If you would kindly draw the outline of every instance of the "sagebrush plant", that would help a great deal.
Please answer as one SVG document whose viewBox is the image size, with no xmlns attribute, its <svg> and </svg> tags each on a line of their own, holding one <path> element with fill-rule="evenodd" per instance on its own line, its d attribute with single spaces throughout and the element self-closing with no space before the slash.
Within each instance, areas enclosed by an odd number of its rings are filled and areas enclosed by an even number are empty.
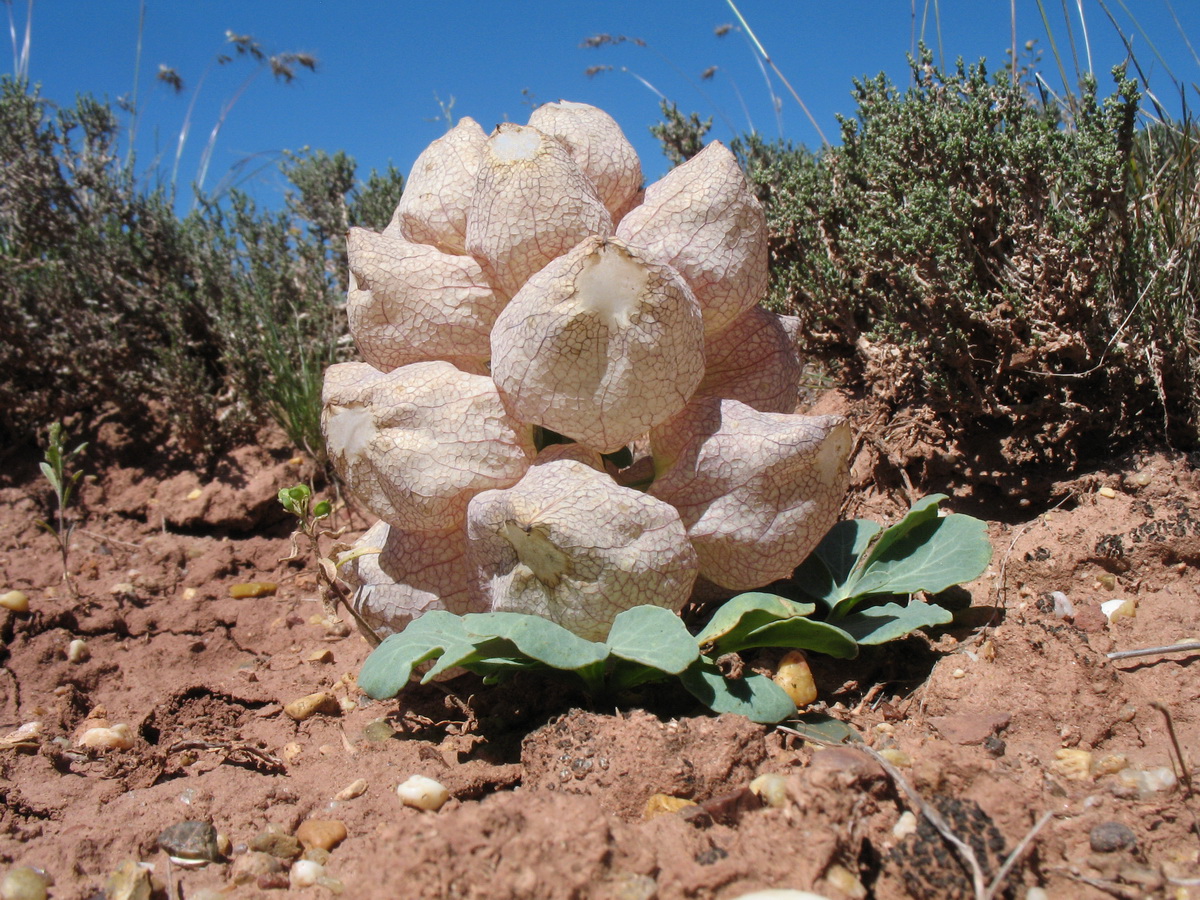
<svg viewBox="0 0 1200 900">
<path fill-rule="evenodd" d="M 393 167 L 359 182 L 349 157 L 303 151 L 285 159 L 284 171 L 295 187 L 283 212 L 264 211 L 236 189 L 180 218 L 168 190 L 135 176 L 118 151 L 120 119 L 108 105 L 82 96 L 73 107 L 55 108 L 28 84 L 5 77 L 0 83 L 0 158 L 7 174 L 0 187 L 0 430 L 13 445 L 29 437 L 37 423 L 95 409 L 163 440 L 173 432 L 185 449 L 212 456 L 267 418 L 277 419 L 294 442 L 320 458 L 323 449 L 318 426 L 320 379 L 324 366 L 353 353 L 344 326 L 345 257 L 335 238 L 348 223 L 381 227 L 402 193 L 402 178 Z"/>
<path fill-rule="evenodd" d="M 1136 359 L 1121 359 L 1110 341 L 1133 306 L 1118 277 L 1128 241 L 1130 214 L 1125 191 L 1137 106 L 1136 86 L 1116 69 L 1117 93 L 1100 102 L 1094 84 L 1086 79 L 1069 128 L 1062 127 L 1058 110 L 1034 104 L 1025 88 L 1004 75 L 991 79 L 982 64 L 940 72 L 927 51 L 913 63 L 914 84 L 902 93 L 883 76 L 856 84 L 857 118 L 842 120 L 842 145 L 816 156 L 786 148 L 776 153 L 748 142 L 749 174 L 766 196 L 776 266 L 772 303 L 799 316 L 810 347 L 853 362 L 853 373 L 895 408 L 928 403 L 950 436 L 984 424 L 1002 440 L 1001 452 L 1011 463 L 1072 462 L 1095 446 L 1097 435 L 1129 436 L 1143 424 L 1156 398 Z M 1091 366 L 1108 351 L 1115 364 Z"/>
<path fill-rule="evenodd" d="M 58 547 L 62 569 L 62 580 L 71 596 L 76 597 L 77 593 L 70 566 L 70 551 L 74 531 L 78 523 L 72 505 L 76 487 L 84 474 L 82 470 L 73 470 L 72 463 L 87 450 L 87 442 L 80 443 L 72 449 L 66 450 L 62 423 L 55 422 L 48 428 L 46 448 L 40 470 L 54 493 L 54 506 L 51 520 L 38 520 L 36 524 L 55 538 Z"/>
</svg>

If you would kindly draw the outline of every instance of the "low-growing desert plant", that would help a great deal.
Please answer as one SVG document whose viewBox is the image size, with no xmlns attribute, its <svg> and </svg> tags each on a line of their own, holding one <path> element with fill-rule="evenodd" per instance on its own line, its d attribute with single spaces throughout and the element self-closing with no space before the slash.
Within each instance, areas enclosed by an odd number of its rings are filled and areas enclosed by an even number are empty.
<svg viewBox="0 0 1200 900">
<path fill-rule="evenodd" d="M 76 597 L 77 593 L 70 567 L 70 549 L 77 520 L 71 505 L 77 485 L 84 474 L 82 470 L 72 471 L 72 464 L 86 449 L 88 444 L 84 442 L 69 450 L 65 448 L 62 423 L 54 422 L 48 429 L 47 444 L 40 470 L 54 493 L 54 506 L 51 520 L 38 520 L 36 524 L 55 538 L 59 551 L 62 569 L 62 580 L 71 596 Z"/>
<path fill-rule="evenodd" d="M 424 611 L 513 612 L 543 615 L 585 639 L 603 639 L 618 612 L 644 602 L 679 611 L 700 576 L 729 590 L 744 590 L 787 575 L 834 522 L 847 482 L 852 435 L 844 417 L 796 415 L 799 364 L 788 320 L 757 307 L 769 280 L 764 216 L 731 152 L 716 143 L 644 190 L 638 156 L 611 116 L 593 107 L 564 101 L 536 108 L 527 126 L 502 124 L 489 136 L 468 117 L 419 156 L 391 223 L 380 233 L 353 227 L 347 243 L 351 281 L 347 304 L 350 328 L 365 361 L 331 366 L 324 382 L 325 430 L 331 461 L 347 486 L 381 521 L 360 540 L 383 551 L 347 568 L 359 613 L 382 633 L 397 631 Z"/>
<path fill-rule="evenodd" d="M 325 525 L 333 512 L 333 503 L 325 498 L 314 503 L 312 489 L 303 483 L 279 490 L 277 499 L 286 511 L 297 518 L 297 527 L 291 536 L 290 553 L 281 562 L 296 561 L 311 557 L 317 565 L 318 580 L 322 601 L 328 614 L 335 615 L 342 609 L 355 620 L 365 637 L 375 646 L 381 641 L 368 624 L 360 618 L 338 578 L 337 568 L 360 555 L 380 552 L 377 548 L 359 548 L 352 553 L 345 552 L 350 548 L 337 542 L 346 529 L 329 530 Z M 322 543 L 327 541 L 333 542 L 327 550 Z M 301 548 L 301 539 L 306 544 L 307 548 Z"/>
<path fill-rule="evenodd" d="M 886 529 L 866 519 L 837 524 L 795 574 L 789 586 L 818 602 L 800 602 L 765 590 L 740 594 L 719 607 L 694 636 L 678 615 L 659 606 L 638 605 L 617 614 L 604 641 L 589 641 L 541 616 L 502 612 L 456 615 L 443 610 L 430 611 L 381 643 L 364 664 L 357 683 L 373 698 L 386 700 L 409 686 L 416 666 L 432 661 L 420 680 L 425 683 L 457 666 L 480 675 L 492 684 L 517 671 L 561 671 L 577 677 L 592 696 L 611 698 L 639 685 L 673 679 L 713 711 L 743 714 L 758 722 L 777 722 L 796 713 L 796 705 L 771 678 L 755 671 L 729 677 L 717 662 L 727 654 L 758 648 L 796 648 L 842 658 L 856 657 L 860 647 L 895 641 L 918 629 L 952 622 L 952 612 L 936 604 L 936 594 L 982 575 L 992 556 L 983 522 L 965 515 L 939 516 L 938 504 L 946 497 L 934 494 L 918 502 L 901 521 Z M 933 595 L 930 601 L 915 599 L 916 594 Z M 820 603 L 824 618 L 814 617 Z"/>
</svg>

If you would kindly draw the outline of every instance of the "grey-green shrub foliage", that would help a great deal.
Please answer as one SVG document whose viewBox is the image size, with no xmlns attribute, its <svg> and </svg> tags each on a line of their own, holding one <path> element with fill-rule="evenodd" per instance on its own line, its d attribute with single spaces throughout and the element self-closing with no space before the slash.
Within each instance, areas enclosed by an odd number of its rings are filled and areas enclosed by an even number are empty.
<svg viewBox="0 0 1200 900">
<path fill-rule="evenodd" d="M 213 452 L 237 437 L 241 428 L 270 416 L 279 421 L 294 442 L 320 456 L 319 395 L 323 367 L 349 353 L 343 314 L 345 279 L 344 232 L 353 223 L 382 229 L 399 199 L 403 179 L 393 167 L 357 182 L 354 161 L 342 153 L 305 152 L 287 155 L 282 169 L 292 185 L 283 212 L 260 210 L 247 195 L 234 191 L 220 202 L 205 199 L 190 216 L 176 216 L 171 192 L 138 179 L 117 153 L 120 119 L 107 104 L 82 96 L 73 107 L 55 108 L 28 84 L 5 77 L 0 88 L 0 270 L 0 438 L 19 443 L 44 422 L 95 410 L 145 429 L 160 421 L 159 438 L 173 432 L 187 450 Z"/>
<path fill-rule="evenodd" d="M 1189 412 L 1198 381 L 1179 335 L 1188 314 L 1195 328 L 1195 291 L 1188 311 L 1139 300 L 1155 266 L 1164 263 L 1164 242 L 1151 241 L 1140 224 L 1143 194 L 1129 181 L 1138 97 L 1135 85 L 1114 69 L 1115 94 L 1099 99 L 1096 84 L 1087 81 L 1069 109 L 1046 103 L 1025 84 L 1012 85 L 1011 71 L 990 79 L 982 64 L 940 72 L 926 53 L 912 65 L 913 85 L 902 93 L 883 76 L 855 83 L 856 118 L 842 120 L 842 144 L 819 153 L 749 137 L 735 145 L 761 199 L 765 202 L 772 240 L 773 289 L 769 305 L 800 316 L 809 350 L 845 368 L 849 376 L 894 410 L 928 404 L 938 418 L 925 436 L 995 448 L 992 463 L 1071 463 L 1089 454 L 1110 453 L 1138 433 L 1163 436 L 1164 402 L 1171 421 L 1185 431 L 1196 421 Z M 1174 304 L 1187 306 L 1187 292 L 1176 286 Z M 1156 359 L 1168 377 L 1158 378 L 1147 360 Z"/>
</svg>

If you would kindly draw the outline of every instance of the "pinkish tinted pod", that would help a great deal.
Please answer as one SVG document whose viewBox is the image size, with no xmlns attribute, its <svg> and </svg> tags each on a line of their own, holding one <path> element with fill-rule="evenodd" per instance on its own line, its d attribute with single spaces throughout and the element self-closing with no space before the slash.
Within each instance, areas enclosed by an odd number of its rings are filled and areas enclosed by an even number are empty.
<svg viewBox="0 0 1200 900">
<path fill-rule="evenodd" d="M 464 373 L 446 361 L 417 362 L 385 374 L 364 363 L 343 363 L 328 368 L 324 383 L 322 425 L 331 461 L 346 484 L 373 513 L 397 528 L 410 531 L 444 531 L 463 521 L 468 500 L 479 491 L 510 486 L 522 477 L 534 455 L 530 428 L 510 418 L 490 377 Z"/>
<path fill-rule="evenodd" d="M 532 467 L 517 485 L 507 490 L 482 492 L 473 499 L 468 510 L 468 557 L 479 580 L 479 590 L 492 610 L 541 615 L 589 640 L 604 640 L 617 613 L 646 603 L 678 611 L 687 599 L 696 576 L 697 560 L 676 509 L 646 494 L 617 485 L 610 477 L 578 461 L 561 459 Z"/>
<path fill-rule="evenodd" d="M 351 602 L 360 617 L 381 638 L 400 631 L 411 621 L 428 611 L 437 609 L 459 614 L 486 611 L 486 607 L 476 598 L 465 562 L 466 535 L 463 523 L 443 532 L 404 532 L 381 521 L 365 532 L 353 546 L 350 555 L 354 557 L 338 569 L 354 590 Z"/>
<path fill-rule="evenodd" d="M 589 238 L 530 278 L 497 319 L 491 338 L 493 378 L 516 417 L 564 435 L 603 453 L 614 452 L 682 409 L 702 379 L 704 366 L 703 321 L 690 289 L 673 269 L 618 239 Z"/>
<path fill-rule="evenodd" d="M 467 218 L 466 244 L 468 252 L 482 262 L 494 285 L 508 296 L 515 294 L 531 275 L 590 235 L 609 236 L 613 223 L 593 184 L 560 141 L 531 127 L 503 124 L 487 139 Z"/>
<path fill-rule="evenodd" d="M 689 283 L 703 311 L 706 335 L 715 335 L 763 297 L 769 284 L 767 228 L 764 214 L 733 154 L 719 142 L 714 143 L 646 189 L 643 203 L 626 214 L 617 227 L 616 236 L 644 249 L 678 270 Z"/>
<path fill-rule="evenodd" d="M 590 105 L 563 100 L 539 106 L 530 116 L 529 125 L 560 140 L 595 186 L 599 197 L 615 221 L 627 209 L 641 186 L 642 173 L 637 153 L 613 118 L 605 112 Z"/>
<path fill-rule="evenodd" d="M 420 361 L 443 359 L 475 369 L 490 355 L 490 330 L 504 303 L 488 283 L 480 264 L 471 257 L 447 254 L 430 245 L 418 244 L 359 228 L 351 228 L 346 241 L 351 281 L 347 304 L 350 331 L 365 361 L 384 371 Z"/>
<path fill-rule="evenodd" d="M 707 371 L 695 395 L 738 400 L 762 412 L 793 413 L 797 407 L 802 366 L 796 343 L 787 320 L 795 317 L 783 317 L 756 306 L 743 313 L 728 327 L 706 342 Z"/>
<path fill-rule="evenodd" d="M 759 412 L 737 401 L 710 398 L 694 400 L 683 413 L 650 434 L 658 475 L 649 492 L 677 508 L 700 559 L 700 574 L 718 585 L 735 590 L 754 589 L 791 574 L 835 523 L 842 499 L 848 487 L 851 431 L 845 419 L 838 416 L 810 417 Z"/>
<path fill-rule="evenodd" d="M 463 117 L 446 135 L 435 141 L 418 156 L 406 181 L 400 202 L 385 233 L 411 242 L 432 245 L 447 253 L 462 254 L 466 252 L 466 229 L 467 213 L 487 138 L 480 126 L 471 117 Z"/>
</svg>

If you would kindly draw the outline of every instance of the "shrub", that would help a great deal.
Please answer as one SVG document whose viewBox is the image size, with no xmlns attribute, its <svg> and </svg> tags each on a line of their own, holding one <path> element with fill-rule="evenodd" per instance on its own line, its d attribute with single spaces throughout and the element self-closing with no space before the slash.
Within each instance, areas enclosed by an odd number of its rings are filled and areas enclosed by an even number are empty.
<svg viewBox="0 0 1200 900">
<path fill-rule="evenodd" d="M 274 417 L 296 444 L 323 458 L 318 422 L 321 372 L 327 364 L 350 356 L 344 322 L 345 230 L 354 223 L 383 228 L 400 197 L 403 179 L 393 167 L 357 183 L 354 160 L 343 154 L 302 152 L 287 155 L 282 169 L 292 185 L 282 212 L 261 211 L 247 195 L 234 191 L 221 202 L 203 201 L 184 219 L 176 215 L 171 194 L 136 178 L 117 150 L 120 121 L 109 105 L 81 96 L 74 107 L 56 108 L 26 84 L 6 77 L 0 85 L 0 158 L 7 173 L 0 190 L 0 429 L 11 444 L 28 439 L 42 422 L 100 409 L 142 430 L 166 416 L 156 439 L 173 434 L 185 450 L 212 453 L 229 444 L 250 424 Z"/>
<path fill-rule="evenodd" d="M 990 80 L 982 64 L 941 73 L 926 52 L 913 66 L 914 85 L 902 94 L 883 76 L 856 83 L 857 119 L 842 121 L 843 145 L 817 154 L 751 139 L 740 143 L 741 157 L 767 206 L 773 248 L 773 306 L 801 316 L 809 349 L 845 362 L 850 374 L 893 409 L 927 403 L 940 421 L 928 438 L 986 433 L 1008 463 L 1074 462 L 1091 448 L 1111 451 L 1146 425 L 1157 401 L 1136 337 L 1154 316 L 1131 290 L 1128 255 L 1135 228 L 1126 193 L 1138 96 L 1134 85 L 1115 69 L 1116 94 L 1100 102 L 1094 83 L 1086 83 L 1066 122 L 1063 110 L 1034 103 L 1027 89 L 1006 77 Z M 1131 313 L 1133 328 L 1120 329 Z"/>
</svg>

